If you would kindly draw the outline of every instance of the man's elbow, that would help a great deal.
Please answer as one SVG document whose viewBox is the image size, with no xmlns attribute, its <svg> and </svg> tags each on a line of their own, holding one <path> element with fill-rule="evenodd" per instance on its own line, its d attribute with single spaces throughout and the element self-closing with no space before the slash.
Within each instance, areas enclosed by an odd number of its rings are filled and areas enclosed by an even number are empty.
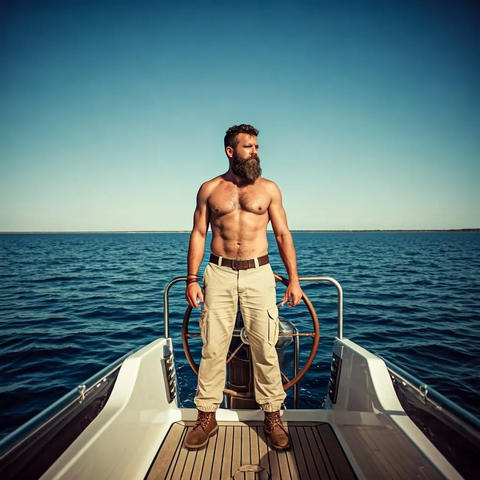
<svg viewBox="0 0 480 480">
<path fill-rule="evenodd" d="M 191 236 L 200 240 L 205 240 L 207 236 L 207 230 L 203 229 L 194 228 L 192 232 Z"/>
<path fill-rule="evenodd" d="M 284 230 L 286 231 L 279 232 L 275 234 L 276 239 L 277 243 L 281 244 L 285 242 L 292 238 L 291 236 L 291 232 L 288 230 Z"/>
</svg>

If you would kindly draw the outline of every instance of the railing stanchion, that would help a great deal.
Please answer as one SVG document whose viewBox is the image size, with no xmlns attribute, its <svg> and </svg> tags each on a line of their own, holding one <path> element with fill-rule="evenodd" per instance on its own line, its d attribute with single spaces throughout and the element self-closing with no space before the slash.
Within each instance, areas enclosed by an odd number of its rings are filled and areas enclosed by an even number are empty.
<svg viewBox="0 0 480 480">
<path fill-rule="evenodd" d="M 187 277 L 185 276 L 183 277 L 178 277 L 174 279 L 170 282 L 167 285 L 164 292 L 164 336 L 165 338 L 169 338 L 169 309 L 168 296 L 170 288 L 176 283 L 182 281 L 186 281 Z"/>
<path fill-rule="evenodd" d="M 311 277 L 300 277 L 298 281 L 323 281 L 328 282 L 334 285 L 337 291 L 338 297 L 338 307 L 337 330 L 337 335 L 339 339 L 343 339 L 343 292 L 340 283 L 331 277 L 313 276 Z"/>
</svg>

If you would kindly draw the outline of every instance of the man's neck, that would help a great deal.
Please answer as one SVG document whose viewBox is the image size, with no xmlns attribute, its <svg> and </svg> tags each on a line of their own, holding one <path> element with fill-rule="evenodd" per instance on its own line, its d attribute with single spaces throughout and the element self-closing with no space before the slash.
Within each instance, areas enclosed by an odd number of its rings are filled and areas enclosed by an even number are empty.
<svg viewBox="0 0 480 480">
<path fill-rule="evenodd" d="M 231 169 L 229 169 L 225 175 L 224 178 L 239 187 L 242 187 L 254 184 L 256 180 L 254 181 L 241 177 L 240 177 L 233 173 Z"/>
</svg>

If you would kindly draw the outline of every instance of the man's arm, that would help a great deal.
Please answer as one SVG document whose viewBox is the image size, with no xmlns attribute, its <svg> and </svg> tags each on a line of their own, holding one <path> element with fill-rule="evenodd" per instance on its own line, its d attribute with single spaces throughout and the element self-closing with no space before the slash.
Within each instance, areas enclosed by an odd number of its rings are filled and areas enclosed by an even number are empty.
<svg viewBox="0 0 480 480">
<path fill-rule="evenodd" d="M 287 302 L 287 306 L 294 306 L 301 302 L 302 295 L 302 291 L 300 287 L 297 267 L 296 254 L 292 236 L 288 226 L 286 214 L 282 204 L 282 200 L 281 193 L 277 186 L 272 182 L 270 186 L 271 196 L 272 199 L 269 208 L 269 216 L 278 246 L 279 252 L 288 274 L 289 280 L 289 284 L 282 302 Z"/>
<path fill-rule="evenodd" d="M 203 184 L 200 188 L 197 197 L 197 202 L 194 214 L 194 225 L 190 237 L 187 262 L 187 283 L 185 296 L 190 306 L 195 307 L 199 307 L 199 301 L 203 303 L 203 293 L 199 284 L 197 276 L 199 271 L 200 266 L 204 256 L 206 238 L 210 217 L 207 200 L 208 200 L 208 189 L 207 184 Z"/>
</svg>

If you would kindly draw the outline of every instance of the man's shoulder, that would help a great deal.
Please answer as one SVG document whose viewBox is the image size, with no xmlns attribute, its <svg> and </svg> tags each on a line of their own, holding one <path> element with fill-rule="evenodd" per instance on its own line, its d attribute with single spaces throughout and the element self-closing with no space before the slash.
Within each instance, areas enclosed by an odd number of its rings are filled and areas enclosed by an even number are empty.
<svg viewBox="0 0 480 480">
<path fill-rule="evenodd" d="M 272 181 L 263 177 L 260 177 L 257 181 L 259 185 L 260 186 L 269 190 L 278 190 L 278 187 L 275 182 Z"/>
<path fill-rule="evenodd" d="M 199 192 L 199 196 L 203 198 L 208 198 L 219 185 L 224 182 L 224 180 L 221 175 L 220 175 L 204 182 L 200 187 Z"/>
<path fill-rule="evenodd" d="M 209 190 L 213 189 L 223 182 L 224 182 L 224 178 L 220 175 L 218 176 L 206 181 L 202 184 L 200 188 L 203 190 Z"/>
</svg>

